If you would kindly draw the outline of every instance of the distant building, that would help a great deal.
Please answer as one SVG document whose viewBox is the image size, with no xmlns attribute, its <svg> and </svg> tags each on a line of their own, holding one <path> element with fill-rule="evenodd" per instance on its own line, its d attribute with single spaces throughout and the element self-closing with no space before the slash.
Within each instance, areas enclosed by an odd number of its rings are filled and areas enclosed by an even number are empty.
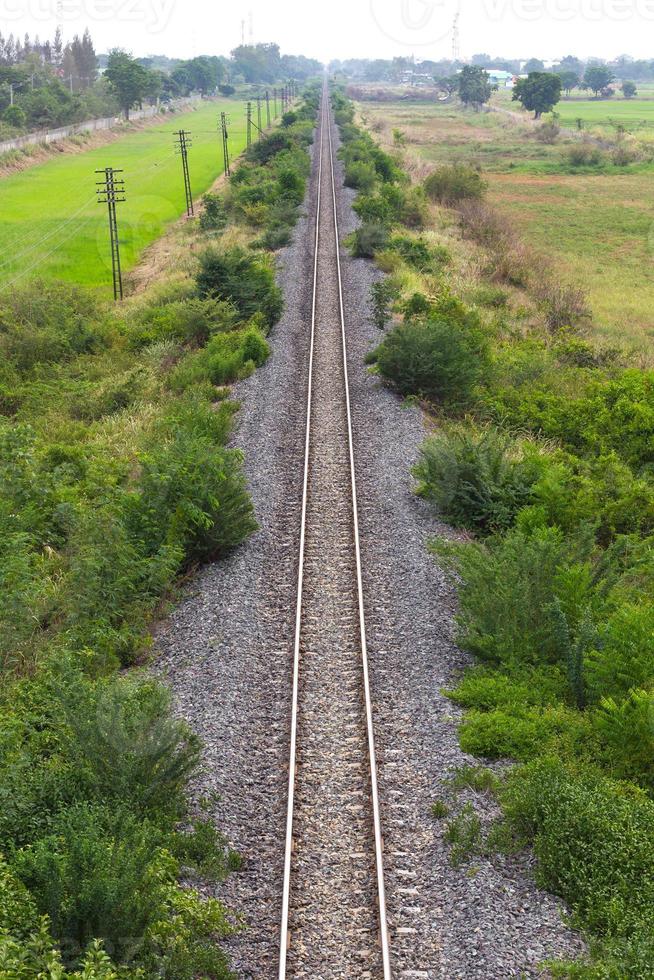
<svg viewBox="0 0 654 980">
<path fill-rule="evenodd" d="M 434 86 L 434 79 L 432 74 L 411 70 L 407 70 L 402 73 L 401 80 L 402 84 L 413 86 Z"/>
<path fill-rule="evenodd" d="M 504 88 L 508 89 L 513 88 L 515 81 L 515 77 L 513 73 L 499 69 L 488 68 L 486 71 L 492 84 L 496 85 L 500 88 Z"/>
</svg>

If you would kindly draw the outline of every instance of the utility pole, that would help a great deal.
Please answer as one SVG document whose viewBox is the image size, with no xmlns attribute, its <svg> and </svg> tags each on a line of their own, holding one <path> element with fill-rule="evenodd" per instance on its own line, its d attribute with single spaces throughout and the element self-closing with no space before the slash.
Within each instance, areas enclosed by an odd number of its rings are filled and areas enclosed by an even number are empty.
<svg viewBox="0 0 654 980">
<path fill-rule="evenodd" d="M 227 119 L 225 112 L 221 112 L 221 117 L 220 124 L 222 136 L 222 140 L 224 163 L 224 172 L 227 177 L 231 176 L 228 142 Z"/>
<path fill-rule="evenodd" d="M 257 95 L 257 127 L 259 134 L 259 138 L 261 138 L 262 130 L 262 116 L 261 97 Z"/>
<path fill-rule="evenodd" d="M 270 91 L 266 90 L 265 95 L 266 106 L 267 124 L 267 128 L 269 129 L 271 125 L 271 120 L 270 99 L 269 92 Z"/>
<path fill-rule="evenodd" d="M 191 189 L 188 162 L 188 149 L 192 144 L 190 138 L 191 135 L 189 131 L 182 130 L 175 132 L 175 143 L 176 151 L 181 155 L 186 203 L 186 211 L 188 218 L 194 215 L 193 199 Z"/>
<path fill-rule="evenodd" d="M 276 119 L 278 115 L 277 98 L 277 87 L 273 88 L 274 110 L 274 118 Z"/>
<path fill-rule="evenodd" d="M 95 170 L 96 174 L 104 174 L 104 179 L 96 182 L 97 187 L 98 203 L 107 205 L 108 212 L 112 266 L 114 300 L 123 300 L 123 289 L 116 215 L 116 203 L 126 201 L 124 186 L 124 179 L 114 176 L 124 171 L 108 167 L 103 170 Z"/>
<path fill-rule="evenodd" d="M 249 100 L 246 106 L 246 145 L 248 148 L 251 146 L 252 138 L 252 104 Z"/>
</svg>

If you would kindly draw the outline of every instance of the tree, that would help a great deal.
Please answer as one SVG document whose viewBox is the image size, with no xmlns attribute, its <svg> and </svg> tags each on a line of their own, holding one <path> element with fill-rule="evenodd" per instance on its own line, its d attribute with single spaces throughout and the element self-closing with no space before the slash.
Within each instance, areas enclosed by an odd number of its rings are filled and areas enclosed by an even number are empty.
<svg viewBox="0 0 654 980">
<path fill-rule="evenodd" d="M 566 71 L 570 71 L 575 73 L 580 79 L 584 69 L 584 64 L 575 56 L 568 55 L 562 59 L 557 68 L 557 72 Z"/>
<path fill-rule="evenodd" d="M 600 92 L 608 87 L 614 76 L 611 70 L 607 65 L 601 64 L 595 64 L 587 68 L 583 79 L 586 86 L 592 90 L 596 98 Z"/>
<path fill-rule="evenodd" d="M 471 105 L 478 108 L 489 100 L 492 90 L 492 86 L 487 72 L 479 66 L 465 65 L 458 77 L 458 95 L 462 102 L 467 106 Z"/>
<path fill-rule="evenodd" d="M 110 83 L 112 89 L 127 120 L 129 119 L 129 112 L 134 106 L 139 105 L 150 90 L 150 72 L 140 64 L 125 51 L 118 49 L 113 49 L 109 54 L 105 76 Z"/>
<path fill-rule="evenodd" d="M 524 64 L 523 68 L 523 72 L 527 74 L 538 72 L 543 72 L 545 67 L 543 62 L 539 59 L 535 58 L 531 58 Z"/>
<path fill-rule="evenodd" d="M 561 80 L 561 84 L 564 91 L 569 96 L 573 88 L 578 87 L 580 80 L 579 76 L 575 71 L 565 70 L 558 70 L 556 73 Z"/>
<path fill-rule="evenodd" d="M 543 112 L 549 112 L 560 99 L 561 93 L 561 80 L 558 75 L 545 72 L 533 72 L 525 79 L 519 79 L 514 88 L 512 98 L 521 102 L 524 108 L 534 112 L 534 118 L 539 119 Z"/>
<path fill-rule="evenodd" d="M 621 89 L 624 96 L 627 99 L 633 98 L 637 93 L 637 89 L 636 84 L 632 81 L 627 80 L 622 83 Z"/>
</svg>

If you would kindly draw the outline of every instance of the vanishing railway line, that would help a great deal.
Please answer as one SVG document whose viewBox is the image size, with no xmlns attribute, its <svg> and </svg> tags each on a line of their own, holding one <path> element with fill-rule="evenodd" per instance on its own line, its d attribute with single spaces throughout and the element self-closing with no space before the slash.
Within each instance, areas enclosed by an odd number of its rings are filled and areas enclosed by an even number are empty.
<svg viewBox="0 0 654 980">
<path fill-rule="evenodd" d="M 303 485 L 295 635 L 289 780 L 279 966 L 279 978 L 391 978 L 376 765 L 368 669 L 343 297 L 338 239 L 338 225 L 329 96 L 324 89 L 317 142 L 319 156 Z"/>
</svg>

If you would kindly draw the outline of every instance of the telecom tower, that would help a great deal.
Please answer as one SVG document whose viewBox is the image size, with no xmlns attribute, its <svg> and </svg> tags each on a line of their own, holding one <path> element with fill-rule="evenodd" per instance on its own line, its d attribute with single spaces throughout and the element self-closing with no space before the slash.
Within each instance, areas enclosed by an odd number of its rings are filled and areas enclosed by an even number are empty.
<svg viewBox="0 0 654 980">
<path fill-rule="evenodd" d="M 459 23 L 460 11 L 457 11 L 454 18 L 452 33 L 452 55 L 454 63 L 460 61 L 460 40 Z"/>
</svg>

